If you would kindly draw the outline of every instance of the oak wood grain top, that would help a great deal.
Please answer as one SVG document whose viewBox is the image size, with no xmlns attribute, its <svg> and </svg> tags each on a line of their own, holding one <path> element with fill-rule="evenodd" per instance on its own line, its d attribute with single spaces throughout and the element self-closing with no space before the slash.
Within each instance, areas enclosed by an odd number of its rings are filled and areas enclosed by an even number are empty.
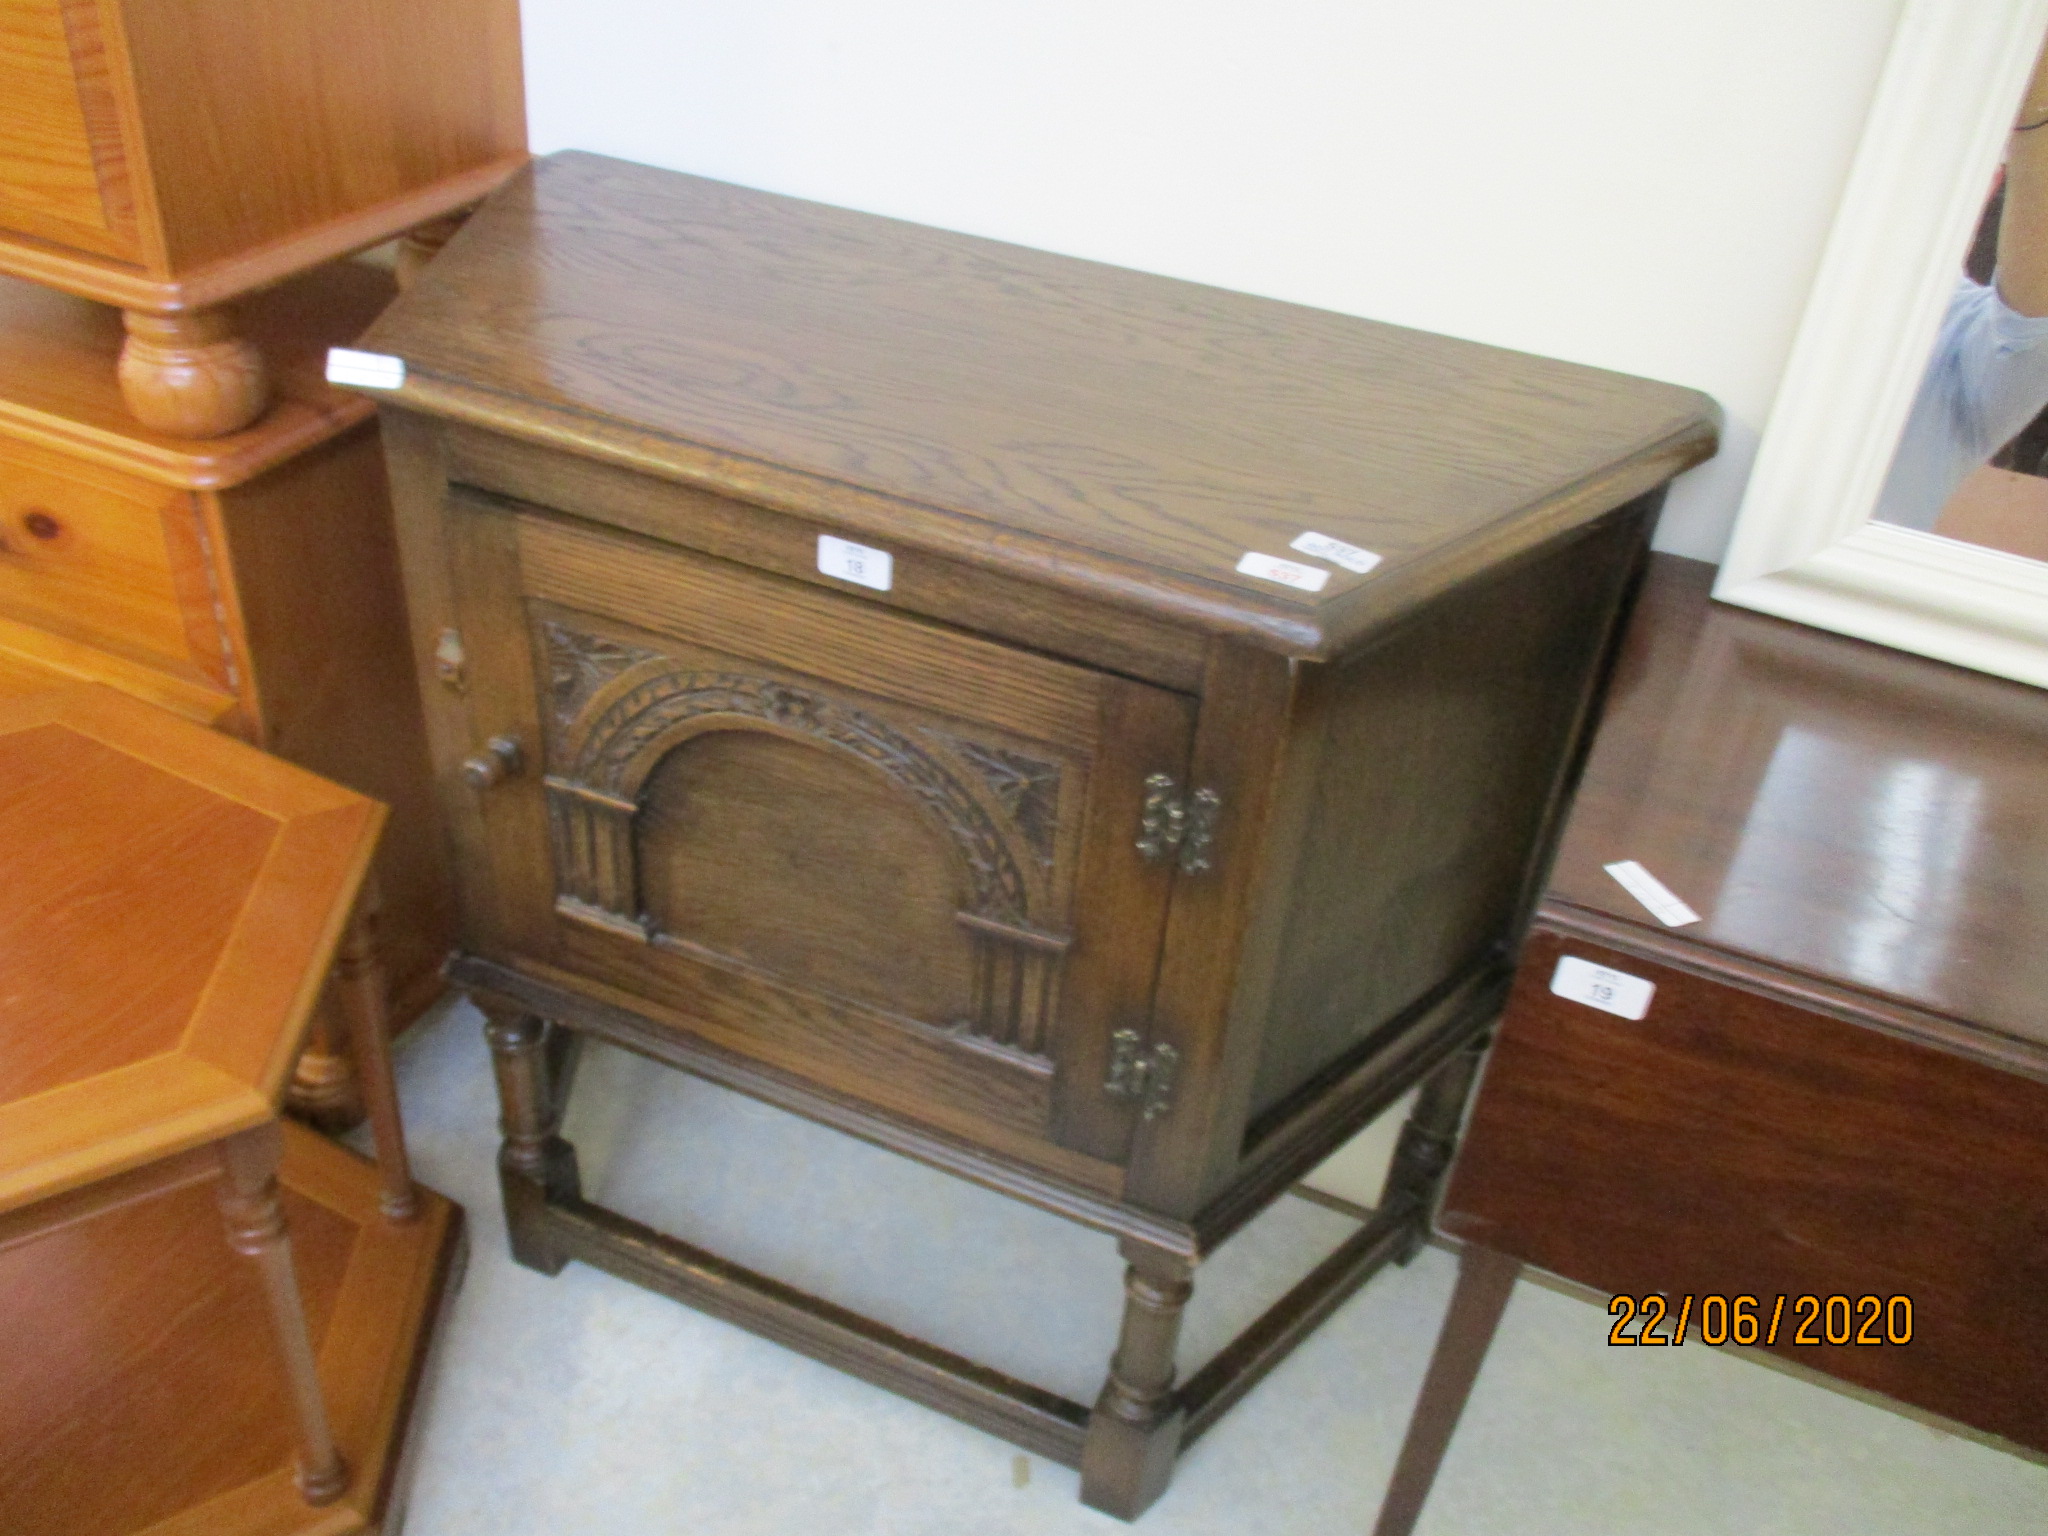
<svg viewBox="0 0 2048 1536">
<path fill-rule="evenodd" d="M 2048 1055 L 2048 692 L 1710 601 L 1711 566 L 1670 556 L 1656 556 L 1551 880 L 1549 896 L 1683 946 L 1710 946 L 1934 1013 L 2009 1039 L 2035 1060 Z M 1603 869 L 1608 862 L 1637 859 L 1703 916 L 1697 925 L 1664 930 Z"/>
<path fill-rule="evenodd" d="M 1672 386 L 829 207 L 591 155 L 567 152 L 537 163 L 498 192 L 361 345 L 406 359 L 407 385 L 382 398 L 821 519 L 887 547 L 924 549 L 1144 608 L 1297 655 L 1325 655 L 1444 585 L 1648 490 L 1713 452 L 1717 409 L 1702 395 Z M 1296 560 L 1290 541 L 1312 530 L 1384 557 L 1365 577 L 1334 567 L 1321 593 L 1304 593 L 1235 572 L 1247 550 Z"/>
<path fill-rule="evenodd" d="M 272 1117 L 384 819 L 381 805 L 106 687 L 88 686 L 0 701 L 0 1053 L 0 1212 L 256 1125 Z"/>
<path fill-rule="evenodd" d="M 339 262 L 242 301 L 236 312 L 244 333 L 264 352 L 275 384 L 276 402 L 257 422 L 228 436 L 198 441 L 165 436 L 137 423 L 122 398 L 115 370 L 124 335 L 120 311 L 17 278 L 0 277 L 0 437 L 32 442 L 184 489 L 219 489 L 233 486 L 365 420 L 374 410 L 368 401 L 324 382 L 325 349 L 345 344 L 373 320 L 396 292 L 390 273 L 361 263 Z"/>
</svg>

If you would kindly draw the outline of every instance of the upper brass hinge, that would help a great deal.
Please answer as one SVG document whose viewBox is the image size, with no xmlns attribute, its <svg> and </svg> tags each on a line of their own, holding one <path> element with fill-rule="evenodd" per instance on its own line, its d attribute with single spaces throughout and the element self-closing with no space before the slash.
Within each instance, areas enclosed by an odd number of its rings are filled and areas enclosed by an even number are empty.
<svg viewBox="0 0 2048 1536">
<path fill-rule="evenodd" d="M 1111 1035 L 1112 1058 L 1104 1089 L 1110 1096 L 1138 1100 L 1144 1119 L 1155 1119 L 1170 1108 L 1180 1053 L 1170 1044 L 1161 1042 L 1146 1050 L 1137 1031 L 1126 1027 Z"/>
<path fill-rule="evenodd" d="M 1220 796 L 1214 789 L 1200 789 L 1184 800 L 1174 779 L 1165 773 L 1153 773 L 1146 778 L 1139 833 L 1134 846 L 1148 862 L 1158 862 L 1177 850 L 1177 868 L 1181 874 L 1193 875 L 1211 868 L 1215 829 L 1221 803 Z"/>
</svg>

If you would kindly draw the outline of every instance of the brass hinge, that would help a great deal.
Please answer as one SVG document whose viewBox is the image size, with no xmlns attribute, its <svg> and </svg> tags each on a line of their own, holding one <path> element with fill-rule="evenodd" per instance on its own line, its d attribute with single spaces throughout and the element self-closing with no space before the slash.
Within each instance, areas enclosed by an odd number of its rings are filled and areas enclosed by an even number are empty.
<svg viewBox="0 0 2048 1536">
<path fill-rule="evenodd" d="M 1147 1050 L 1143 1048 L 1139 1032 L 1123 1028 L 1112 1035 L 1112 1058 L 1104 1089 L 1111 1096 L 1139 1101 L 1143 1119 L 1152 1120 L 1165 1113 L 1170 1107 L 1180 1054 L 1172 1045 L 1162 1042 Z"/>
<path fill-rule="evenodd" d="M 1172 776 L 1156 772 L 1145 779 L 1139 834 L 1134 847 L 1149 862 L 1158 862 L 1177 849 L 1177 868 L 1181 874 L 1194 875 L 1212 867 L 1211 853 L 1221 801 L 1218 792 L 1204 788 L 1183 800 Z"/>
</svg>

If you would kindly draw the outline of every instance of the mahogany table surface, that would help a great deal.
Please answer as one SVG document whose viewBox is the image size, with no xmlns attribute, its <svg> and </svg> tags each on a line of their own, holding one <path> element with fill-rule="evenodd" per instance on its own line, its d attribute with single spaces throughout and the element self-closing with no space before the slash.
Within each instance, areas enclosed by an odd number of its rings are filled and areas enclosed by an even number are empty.
<svg viewBox="0 0 2048 1536">
<path fill-rule="evenodd" d="M 1550 899 L 1655 929 L 1647 913 L 1602 867 L 1617 860 L 1638 860 L 1701 914 L 1702 922 L 1672 932 L 1688 944 L 1708 944 L 1945 1016 L 1982 1038 L 1959 1042 L 2048 1073 L 2048 696 L 2048 692 L 1707 600 L 1714 569 L 1702 562 L 1655 556 L 1549 886 Z"/>
<path fill-rule="evenodd" d="M 1545 901 L 1520 966 L 1439 1218 L 1449 1233 L 1612 1294 L 1668 1296 L 1674 1321 L 1689 1298 L 1753 1296 L 1766 1318 L 1791 1320 L 1758 1342 L 1797 1362 L 2027 1446 L 2048 1450 L 2048 951 L 2041 939 L 2048 902 L 2048 693 L 1708 601 L 1709 566 L 1660 556 L 1654 563 Z M 1565 957 L 1622 973 L 1652 989 L 1640 1011 L 1607 1008 L 1552 985 Z M 1831 1337 L 1798 1310 L 1859 1307 L 1858 1321 L 1895 1297 L 1912 1312 L 1911 1342 Z M 1602 868 L 1625 858 L 1639 861 L 1700 913 L 1699 922 L 1665 928 Z"/>
</svg>

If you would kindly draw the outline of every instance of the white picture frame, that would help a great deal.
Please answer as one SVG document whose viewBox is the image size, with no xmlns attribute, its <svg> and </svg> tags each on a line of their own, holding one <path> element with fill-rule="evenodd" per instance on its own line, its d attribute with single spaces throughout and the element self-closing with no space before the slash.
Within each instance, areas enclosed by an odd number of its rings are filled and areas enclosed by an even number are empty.
<svg viewBox="0 0 2048 1536">
<path fill-rule="evenodd" d="M 2048 0 L 1907 0 L 1874 99 L 1713 594 L 1721 600 L 2040 686 L 2048 686 L 2048 564 L 1870 519 L 2048 22 Z"/>
</svg>

